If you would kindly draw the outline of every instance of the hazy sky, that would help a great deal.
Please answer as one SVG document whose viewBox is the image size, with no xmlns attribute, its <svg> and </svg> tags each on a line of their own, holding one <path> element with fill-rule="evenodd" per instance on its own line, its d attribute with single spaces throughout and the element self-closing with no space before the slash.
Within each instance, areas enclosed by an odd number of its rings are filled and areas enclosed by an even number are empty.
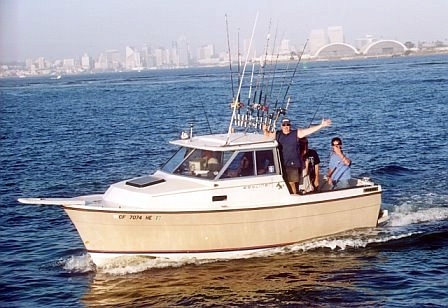
<svg viewBox="0 0 448 308">
<path fill-rule="evenodd" d="M 50 59 L 57 59 L 79 57 L 85 52 L 94 57 L 106 49 L 118 49 L 123 53 L 126 45 L 141 48 L 145 43 L 149 43 L 154 47 L 170 47 L 170 42 L 185 34 L 193 48 L 213 42 L 219 52 L 227 49 L 227 41 L 225 13 L 228 17 L 231 40 L 236 40 L 239 29 L 241 39 L 250 37 L 256 14 L 259 12 L 256 43 L 257 49 L 263 49 L 270 19 L 272 21 L 271 32 L 273 37 L 277 29 L 277 39 L 289 39 L 291 43 L 301 49 L 312 29 L 322 29 L 332 26 L 343 26 L 347 43 L 354 44 L 355 40 L 368 34 L 385 39 L 394 39 L 404 42 L 448 40 L 448 0 L 227 0 L 65 0 L 0 0 L 0 61 L 21 60 L 43 56 Z"/>
</svg>

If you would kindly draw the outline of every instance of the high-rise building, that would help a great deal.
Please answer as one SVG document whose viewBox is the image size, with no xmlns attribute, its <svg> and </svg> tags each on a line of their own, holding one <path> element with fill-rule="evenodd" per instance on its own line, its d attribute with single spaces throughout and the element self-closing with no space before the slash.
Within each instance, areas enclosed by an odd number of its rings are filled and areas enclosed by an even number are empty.
<svg viewBox="0 0 448 308">
<path fill-rule="evenodd" d="M 128 69 L 134 69 L 141 68 L 142 66 L 140 54 L 135 48 L 128 46 L 126 47 L 125 58 L 125 68 Z"/>
<path fill-rule="evenodd" d="M 343 30 L 343 26 L 333 26 L 326 29 L 315 29 L 311 31 L 309 41 L 309 55 L 315 55 L 318 50 L 322 47 L 329 44 L 336 43 L 345 43 L 345 39 Z"/>
<path fill-rule="evenodd" d="M 207 44 L 209 45 L 204 45 L 199 48 L 198 51 L 198 60 L 202 60 L 209 59 L 214 55 L 214 45 L 212 44 Z"/>
<path fill-rule="evenodd" d="M 178 62 L 179 66 L 189 66 L 190 64 L 190 55 L 189 46 L 186 36 L 182 36 L 178 38 L 177 43 L 177 48 Z"/>
<path fill-rule="evenodd" d="M 87 53 L 83 53 L 85 54 L 81 57 L 81 68 L 84 70 L 90 70 L 92 69 L 92 65 L 93 63 L 92 58 L 87 55 Z"/>
<path fill-rule="evenodd" d="M 290 54 L 291 51 L 290 46 L 290 40 L 284 39 L 280 42 L 279 54 Z"/>
<path fill-rule="evenodd" d="M 328 43 L 345 43 L 345 39 L 344 35 L 343 28 L 342 26 L 333 26 L 327 28 L 328 39 Z"/>
<path fill-rule="evenodd" d="M 329 43 L 324 29 L 313 29 L 310 34 L 309 39 L 309 53 L 310 55 L 314 55 L 319 49 Z"/>
<path fill-rule="evenodd" d="M 95 69 L 102 70 L 119 70 L 121 67 L 120 55 L 118 51 L 116 50 L 106 50 L 105 52 L 100 54 L 98 60 L 94 65 Z"/>
<path fill-rule="evenodd" d="M 165 63 L 166 65 L 165 55 L 164 50 L 161 48 L 157 48 L 154 50 L 155 66 L 155 67 L 159 67 L 164 65 Z"/>
</svg>

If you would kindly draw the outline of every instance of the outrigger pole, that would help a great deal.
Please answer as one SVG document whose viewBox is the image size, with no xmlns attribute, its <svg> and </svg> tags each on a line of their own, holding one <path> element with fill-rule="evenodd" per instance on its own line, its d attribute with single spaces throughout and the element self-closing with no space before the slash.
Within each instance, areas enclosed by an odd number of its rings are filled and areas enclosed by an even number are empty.
<svg viewBox="0 0 448 308">
<path fill-rule="evenodd" d="M 226 142 L 226 146 L 228 144 L 232 130 L 233 122 L 236 115 L 236 110 L 239 104 L 237 100 L 240 95 L 243 79 L 245 72 L 249 56 L 251 49 L 253 39 L 259 13 L 257 12 L 255 20 L 248 49 L 246 56 L 245 62 L 243 68 L 243 69 L 239 83 L 238 92 L 237 90 L 236 100 L 234 95 L 233 100 L 233 110 L 231 119 L 228 130 L 228 134 Z"/>
</svg>

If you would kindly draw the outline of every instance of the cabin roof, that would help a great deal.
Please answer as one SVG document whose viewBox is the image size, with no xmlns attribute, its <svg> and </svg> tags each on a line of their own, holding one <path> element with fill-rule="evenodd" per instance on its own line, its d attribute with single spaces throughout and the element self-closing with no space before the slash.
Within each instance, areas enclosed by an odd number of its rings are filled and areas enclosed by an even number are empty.
<svg viewBox="0 0 448 308">
<path fill-rule="evenodd" d="M 188 139 L 182 139 L 170 141 L 170 143 L 176 145 L 184 147 L 195 148 L 216 151 L 241 150 L 245 150 L 265 148 L 272 148 L 277 146 L 277 141 L 271 137 L 269 137 L 259 133 L 247 133 L 237 132 L 239 133 L 223 134 L 218 134 L 195 136 Z"/>
</svg>

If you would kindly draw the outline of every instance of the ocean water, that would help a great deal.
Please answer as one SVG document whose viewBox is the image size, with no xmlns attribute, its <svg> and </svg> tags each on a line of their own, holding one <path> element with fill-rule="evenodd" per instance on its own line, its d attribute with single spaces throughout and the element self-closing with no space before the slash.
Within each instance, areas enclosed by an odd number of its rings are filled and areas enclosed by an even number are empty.
<svg viewBox="0 0 448 308">
<path fill-rule="evenodd" d="M 272 250 L 253 258 L 222 261 L 171 263 L 138 259 L 98 271 L 92 265 L 73 225 L 60 207 L 18 204 L 18 197 L 66 197 L 103 192 L 113 182 L 154 172 L 176 150 L 166 142 L 178 137 L 181 130 L 188 130 L 192 124 L 194 133 L 226 132 L 230 118 L 231 86 L 229 68 L 212 68 L 69 76 L 54 80 L 47 77 L 14 79 L 0 79 L 0 275 L 0 307 L 97 307 L 198 306 L 347 307 L 448 307 L 448 55 L 421 57 L 406 57 L 333 62 L 302 62 L 289 92 L 293 99 L 288 115 L 296 126 L 305 127 L 329 116 L 334 125 L 311 136 L 310 145 L 320 153 L 323 170 L 327 167 L 331 137 L 342 137 L 345 152 L 353 161 L 352 175 L 370 177 L 383 185 L 383 207 L 390 211 L 391 219 L 387 225 L 379 229 L 358 231 Z"/>
</svg>

